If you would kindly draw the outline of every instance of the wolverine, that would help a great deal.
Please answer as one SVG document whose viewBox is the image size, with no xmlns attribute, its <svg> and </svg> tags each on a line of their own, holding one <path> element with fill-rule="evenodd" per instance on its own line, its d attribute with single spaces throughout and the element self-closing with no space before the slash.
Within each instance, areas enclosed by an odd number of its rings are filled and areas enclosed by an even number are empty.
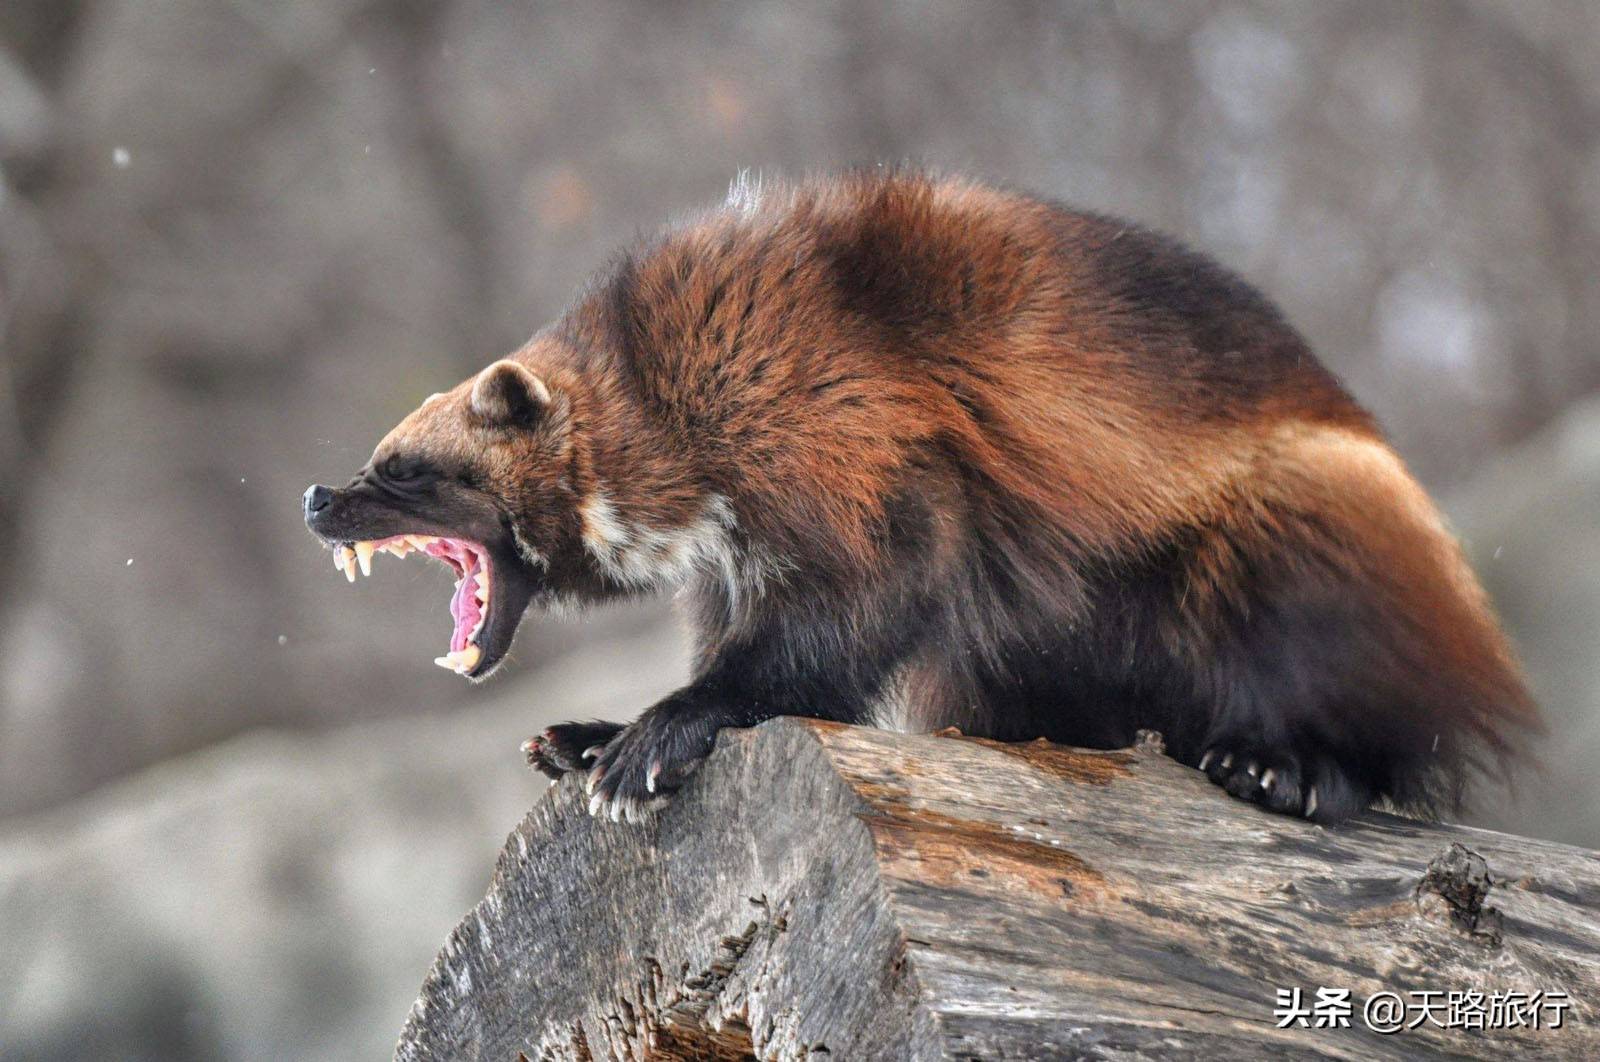
<svg viewBox="0 0 1600 1062">
<path fill-rule="evenodd" d="M 388 434 L 349 484 L 306 491 L 304 518 L 351 580 L 378 552 L 430 554 L 455 572 L 454 633 L 441 665 L 480 680 L 501 665 L 524 612 L 679 590 L 696 639 L 691 680 L 626 725 L 585 721 L 553 726 L 525 746 L 530 762 L 553 777 L 583 771 L 593 812 L 633 817 L 681 787 L 722 730 L 783 715 L 1094 747 L 1129 745 L 1139 728 L 1160 731 L 1169 752 L 1238 798 L 1328 824 L 1376 803 L 1425 815 L 1458 808 L 1470 781 L 1505 774 L 1539 720 L 1507 641 L 1442 517 L 1373 422 L 1264 296 L 1210 259 L 1133 225 L 971 181 L 880 170 L 784 184 L 737 181 L 726 202 L 618 257 L 558 319 L 509 356 L 426 401 Z"/>
</svg>

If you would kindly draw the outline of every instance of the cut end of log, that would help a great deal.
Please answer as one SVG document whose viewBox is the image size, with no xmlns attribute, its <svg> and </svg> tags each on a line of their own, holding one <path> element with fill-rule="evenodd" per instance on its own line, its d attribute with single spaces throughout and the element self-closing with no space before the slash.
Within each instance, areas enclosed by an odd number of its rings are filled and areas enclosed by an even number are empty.
<svg viewBox="0 0 1600 1062">
<path fill-rule="evenodd" d="M 576 780 L 559 782 L 510 836 L 486 899 L 455 929 L 423 987 L 397 1048 L 396 1059 L 796 1059 L 1145 1058 L 1314 1052 L 1336 1057 L 1498 1057 L 1522 1052 L 1600 1058 L 1593 1008 L 1600 999 L 1600 856 L 1561 845 L 1375 814 L 1331 830 L 1237 801 L 1161 753 L 1158 737 L 1126 750 L 1086 751 L 1037 742 L 1005 744 L 948 733 L 914 736 L 788 718 L 720 736 L 717 751 L 665 810 L 640 825 L 592 819 Z M 1361 1025 L 1359 1002 L 1377 992 L 1564 992 L 1572 1004 L 1562 1028 L 1469 1029 L 1424 1024 L 1385 1036 Z M 1356 1019 L 1346 1027 L 1281 1027 L 1274 1008 L 1281 990 L 1351 989 Z"/>
</svg>

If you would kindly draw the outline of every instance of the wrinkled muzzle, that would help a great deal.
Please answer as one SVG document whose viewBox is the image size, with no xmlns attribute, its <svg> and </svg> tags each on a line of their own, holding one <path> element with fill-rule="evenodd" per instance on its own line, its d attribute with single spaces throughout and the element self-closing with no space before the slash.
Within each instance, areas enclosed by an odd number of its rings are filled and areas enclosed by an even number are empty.
<svg viewBox="0 0 1600 1062">
<path fill-rule="evenodd" d="M 303 495 L 303 513 L 308 528 L 333 552 L 335 566 L 353 584 L 357 573 L 370 576 L 374 557 L 384 553 L 403 558 L 415 552 L 437 560 L 452 573 L 455 586 L 449 609 L 453 624 L 448 652 L 434 663 L 475 679 L 487 676 L 504 657 L 536 586 L 537 575 L 518 556 L 510 533 L 492 513 L 469 504 L 406 504 L 356 483 L 345 489 L 313 484 Z"/>
</svg>

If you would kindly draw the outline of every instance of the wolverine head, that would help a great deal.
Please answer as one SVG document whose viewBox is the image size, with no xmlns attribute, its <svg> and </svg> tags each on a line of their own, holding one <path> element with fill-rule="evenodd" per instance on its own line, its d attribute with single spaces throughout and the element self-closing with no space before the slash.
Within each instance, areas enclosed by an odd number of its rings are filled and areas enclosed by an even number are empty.
<svg viewBox="0 0 1600 1062">
<path fill-rule="evenodd" d="M 509 359 L 496 362 L 453 389 L 431 396 L 381 441 L 367 465 L 344 487 L 313 485 L 303 495 L 306 526 L 334 552 L 336 565 L 353 582 L 357 569 L 368 575 L 374 554 L 422 552 L 450 567 L 458 582 L 449 608 L 454 624 L 448 652 L 434 662 L 475 680 L 485 677 L 504 659 L 524 611 L 548 583 L 551 543 L 559 543 L 572 516 L 570 404 L 568 398 L 525 364 Z"/>
</svg>

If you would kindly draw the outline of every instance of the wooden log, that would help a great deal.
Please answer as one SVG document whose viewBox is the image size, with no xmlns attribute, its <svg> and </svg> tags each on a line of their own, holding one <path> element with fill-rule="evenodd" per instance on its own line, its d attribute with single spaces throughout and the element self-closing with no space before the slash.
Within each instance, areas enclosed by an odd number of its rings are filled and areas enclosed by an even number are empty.
<svg viewBox="0 0 1600 1062">
<path fill-rule="evenodd" d="M 575 778 L 555 786 L 509 837 L 487 896 L 450 936 L 404 1028 L 396 1059 L 828 1059 L 1269 1058 L 1600 1057 L 1600 854 L 1552 843 L 1374 813 L 1353 824 L 1327 829 L 1238 802 L 1151 746 L 1100 752 L 932 735 L 914 736 L 788 719 L 721 735 L 716 753 L 670 806 L 644 825 L 591 819 Z M 1392 991 L 1414 1027 L 1385 1035 L 1367 1026 L 1365 1000 Z M 1312 1012 L 1334 1027 L 1303 1027 L 1291 1018 L 1294 989 L 1311 1010 L 1319 989 L 1349 990 L 1350 1013 L 1334 1000 Z M 1503 1024 L 1512 1013 L 1541 1027 L 1451 1028 L 1452 1021 Z"/>
</svg>

